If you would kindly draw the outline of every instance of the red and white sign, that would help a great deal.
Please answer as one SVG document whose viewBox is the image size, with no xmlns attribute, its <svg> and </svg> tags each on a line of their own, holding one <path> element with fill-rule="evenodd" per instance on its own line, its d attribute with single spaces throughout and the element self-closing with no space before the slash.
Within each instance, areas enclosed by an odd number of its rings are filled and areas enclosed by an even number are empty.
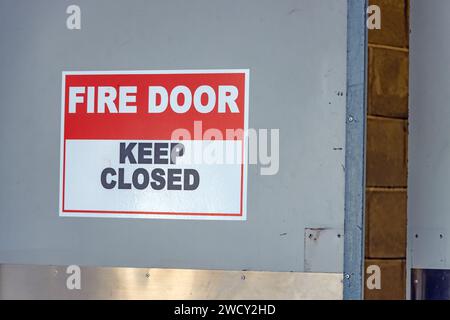
<svg viewBox="0 0 450 320">
<path fill-rule="evenodd" d="M 247 139 L 249 70 L 185 70 L 179 71 L 133 71 L 63 72 L 62 83 L 60 216 L 184 219 L 223 219 L 246 220 Z"/>
</svg>

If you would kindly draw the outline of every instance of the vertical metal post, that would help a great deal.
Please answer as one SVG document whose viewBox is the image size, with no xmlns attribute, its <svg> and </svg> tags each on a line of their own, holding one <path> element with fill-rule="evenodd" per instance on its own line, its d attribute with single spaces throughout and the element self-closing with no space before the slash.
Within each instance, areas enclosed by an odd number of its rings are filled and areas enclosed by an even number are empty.
<svg viewBox="0 0 450 320">
<path fill-rule="evenodd" d="M 366 22 L 367 0 L 348 0 L 347 51 L 347 114 L 346 137 L 346 153 L 345 168 L 346 172 L 345 193 L 345 217 L 344 272 L 344 299 L 363 299 L 364 265 L 364 221 L 365 199 L 365 155 L 366 133 L 366 99 L 367 31 Z"/>
</svg>

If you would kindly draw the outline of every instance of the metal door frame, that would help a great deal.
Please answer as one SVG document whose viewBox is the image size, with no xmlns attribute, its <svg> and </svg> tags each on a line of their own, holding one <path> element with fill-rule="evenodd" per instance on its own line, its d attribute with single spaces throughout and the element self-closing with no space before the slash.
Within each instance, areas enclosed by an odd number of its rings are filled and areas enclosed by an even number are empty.
<svg viewBox="0 0 450 320">
<path fill-rule="evenodd" d="M 367 0 L 348 0 L 347 37 L 347 94 L 346 159 L 345 168 L 346 172 L 345 195 L 345 217 L 344 228 L 345 232 L 344 247 L 344 299 L 362 299 L 364 290 L 364 226 L 365 204 L 365 157 L 366 135 L 367 73 Z"/>
</svg>

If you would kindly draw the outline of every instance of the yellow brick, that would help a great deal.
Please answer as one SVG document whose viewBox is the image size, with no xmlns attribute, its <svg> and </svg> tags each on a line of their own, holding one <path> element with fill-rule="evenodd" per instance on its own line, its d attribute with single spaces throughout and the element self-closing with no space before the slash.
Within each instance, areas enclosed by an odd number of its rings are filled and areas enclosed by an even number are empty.
<svg viewBox="0 0 450 320">
<path fill-rule="evenodd" d="M 378 265 L 381 270 L 381 290 L 368 290 L 365 280 L 365 289 L 364 298 L 367 300 L 404 300 L 406 295 L 406 283 L 405 260 L 385 260 L 365 259 L 366 268 L 370 265 Z M 367 273 L 366 278 L 367 280 Z"/>
<path fill-rule="evenodd" d="M 403 120 L 379 119 L 381 118 L 369 119 L 367 123 L 367 140 L 366 181 L 368 187 L 407 187 L 407 122 Z"/>
<path fill-rule="evenodd" d="M 369 191 L 366 195 L 366 257 L 371 258 L 406 258 L 406 232 L 407 196 L 406 191 Z"/>
<path fill-rule="evenodd" d="M 407 52 L 376 48 L 369 48 L 369 55 L 368 90 L 368 114 L 373 115 L 401 118 L 408 118 L 408 94 L 409 64 Z"/>
<path fill-rule="evenodd" d="M 408 11 L 409 9 L 408 1 L 402 0 L 370 0 L 370 5 L 378 5 L 381 10 L 381 30 L 369 30 L 369 43 L 375 44 L 392 46 L 405 48 L 408 47 L 409 31 Z"/>
</svg>

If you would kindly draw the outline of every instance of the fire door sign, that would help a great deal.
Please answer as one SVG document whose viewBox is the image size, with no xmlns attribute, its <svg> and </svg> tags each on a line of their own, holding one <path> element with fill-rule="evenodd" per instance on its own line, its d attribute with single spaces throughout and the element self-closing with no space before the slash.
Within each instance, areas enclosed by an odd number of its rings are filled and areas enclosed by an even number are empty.
<svg viewBox="0 0 450 320">
<path fill-rule="evenodd" d="M 181 219 L 246 220 L 247 144 L 249 85 L 249 70 L 229 70 L 99 71 L 62 72 L 61 154 L 60 183 L 60 216 Z"/>
</svg>

